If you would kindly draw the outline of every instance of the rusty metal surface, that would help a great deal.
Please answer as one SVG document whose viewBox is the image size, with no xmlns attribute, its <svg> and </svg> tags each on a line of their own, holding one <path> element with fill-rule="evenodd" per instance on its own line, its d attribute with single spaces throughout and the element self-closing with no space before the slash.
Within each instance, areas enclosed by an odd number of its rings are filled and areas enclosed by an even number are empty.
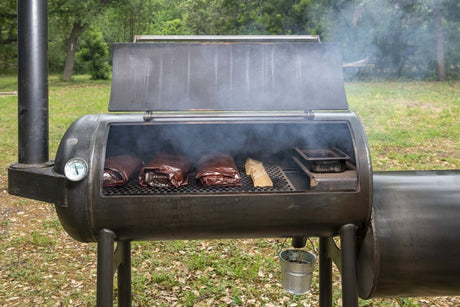
<svg viewBox="0 0 460 307">
<path fill-rule="evenodd" d="M 212 42 L 195 42 L 120 43 L 114 45 L 112 87 L 109 107 L 109 111 L 160 111 L 183 110 L 217 110 L 221 111 L 250 110 L 344 110 L 348 109 L 344 88 L 343 79 L 341 51 L 339 44 L 333 43 L 287 42 L 254 42 L 246 41 L 240 42 L 226 41 Z"/>
</svg>

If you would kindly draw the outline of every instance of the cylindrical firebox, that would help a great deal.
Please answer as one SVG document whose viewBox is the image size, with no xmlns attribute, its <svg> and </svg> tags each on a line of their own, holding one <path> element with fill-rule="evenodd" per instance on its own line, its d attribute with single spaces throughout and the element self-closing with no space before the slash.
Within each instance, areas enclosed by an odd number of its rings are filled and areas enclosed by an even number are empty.
<svg viewBox="0 0 460 307">
<path fill-rule="evenodd" d="M 373 212 L 371 222 L 359 254 L 358 269 L 359 292 L 362 298 L 416 296 L 435 296 L 458 295 L 460 287 L 460 247 L 459 243 L 460 225 L 460 171 L 420 171 L 416 172 L 383 172 L 374 174 L 373 197 Z"/>
</svg>

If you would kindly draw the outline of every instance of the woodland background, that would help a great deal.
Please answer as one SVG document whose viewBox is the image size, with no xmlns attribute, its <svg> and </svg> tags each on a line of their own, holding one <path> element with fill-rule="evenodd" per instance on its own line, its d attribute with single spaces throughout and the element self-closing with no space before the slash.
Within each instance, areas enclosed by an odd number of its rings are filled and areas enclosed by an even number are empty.
<svg viewBox="0 0 460 307">
<path fill-rule="evenodd" d="M 111 49 L 114 42 L 132 42 L 135 35 L 146 34 L 168 35 L 191 34 L 318 34 L 324 42 L 329 41 L 342 42 L 344 63 L 354 63 L 345 70 L 346 78 L 363 80 L 376 79 L 447 80 L 460 79 L 460 2 L 455 0 L 245 0 L 87 0 L 48 0 L 49 34 L 49 71 L 53 74 L 60 74 L 64 80 L 71 80 L 73 74 L 90 74 L 93 79 L 110 79 Z M 16 69 L 17 51 L 17 25 L 16 0 L 3 0 L 0 4 L 0 73 L 14 73 Z"/>
</svg>

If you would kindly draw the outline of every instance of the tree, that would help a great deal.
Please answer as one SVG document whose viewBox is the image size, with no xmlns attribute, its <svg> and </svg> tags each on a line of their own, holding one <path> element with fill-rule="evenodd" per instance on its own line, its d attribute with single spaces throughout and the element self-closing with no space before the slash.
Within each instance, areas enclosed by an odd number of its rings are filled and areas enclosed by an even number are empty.
<svg viewBox="0 0 460 307">
<path fill-rule="evenodd" d="M 103 30 L 107 42 L 128 42 L 133 41 L 135 35 L 150 34 L 162 35 L 183 34 L 182 21 L 182 13 L 179 7 L 180 0 L 126 0 L 123 4 L 116 7 L 112 7 L 108 9 L 108 13 L 102 18 L 98 20 L 99 27 Z"/>
<path fill-rule="evenodd" d="M 327 39 L 342 42 L 344 46 L 343 51 L 345 61 L 351 62 L 367 58 L 372 65 L 366 70 L 373 75 L 394 78 L 423 79 L 433 79 L 436 75 L 436 71 L 443 72 L 443 61 L 452 61 L 450 65 L 445 65 L 445 70 L 451 72 L 459 69 L 459 12 L 460 5 L 454 0 L 439 0 L 438 14 L 435 9 L 434 0 L 337 0 L 325 5 L 330 9 L 321 11 L 325 12 L 321 25 L 327 27 Z M 443 27 L 447 27 L 447 40 L 443 38 Z M 442 53 L 446 53 L 446 59 L 442 59 Z M 444 22 L 442 18 L 450 19 Z M 442 51 L 443 46 L 446 52 Z"/>
<path fill-rule="evenodd" d="M 435 23 L 436 42 L 438 73 L 439 81 L 445 81 L 446 77 L 445 63 L 444 54 L 444 45 L 443 47 L 444 42 L 441 16 L 439 4 L 439 0 L 434 0 L 433 12 Z"/>
<path fill-rule="evenodd" d="M 66 56 L 63 75 L 63 80 L 70 81 L 72 76 L 75 62 L 75 57 L 78 46 L 78 40 L 84 31 L 88 28 L 91 23 L 98 15 L 103 13 L 104 8 L 111 4 L 111 0 L 89 0 L 85 1 L 71 0 L 51 0 L 49 3 L 49 13 L 54 19 L 56 26 L 68 33 L 70 32 L 66 40 Z"/>
<path fill-rule="evenodd" d="M 70 0 L 49 0 L 50 22 L 50 70 L 56 71 L 56 62 L 64 63 L 63 49 L 66 55 L 64 79 L 70 80 L 73 69 L 75 54 L 78 50 L 78 39 L 91 26 L 100 29 L 104 40 L 110 48 L 113 42 L 132 41 L 135 34 L 156 34 L 161 35 L 184 34 L 316 34 L 321 36 L 322 41 L 334 41 L 342 43 L 345 63 L 365 59 L 371 64 L 360 76 L 374 76 L 394 78 L 423 79 L 433 79 L 441 75 L 443 61 L 446 78 L 460 78 L 460 17 L 460 2 L 456 0 L 255 0 L 91 0 L 84 1 Z M 5 25 L 0 23 L 1 38 L 5 39 Z M 443 47 L 443 52 L 437 52 L 437 46 Z M 2 5 L 0 5 L 0 18 L 2 18 Z M 79 69 L 78 62 L 74 69 Z"/>
<path fill-rule="evenodd" d="M 189 0 L 183 2 L 182 6 L 184 13 L 184 25 L 187 31 L 193 34 L 319 34 L 319 28 L 314 19 L 310 16 L 309 11 L 313 2 L 312 0 L 287 0 L 283 1 L 273 0 L 238 0 L 234 1 L 230 0 Z"/>
<path fill-rule="evenodd" d="M 90 29 L 83 35 L 83 39 L 82 46 L 77 54 L 78 58 L 85 62 L 91 77 L 91 79 L 96 80 L 100 79 L 104 80 L 109 78 L 110 67 L 109 67 L 107 58 L 109 53 L 107 45 L 103 39 L 101 32 L 94 29 Z"/>
<path fill-rule="evenodd" d="M 440 9 L 442 18 L 444 45 L 446 75 L 446 79 L 460 79 L 460 30 L 460 2 L 455 0 L 444 0 L 440 2 Z"/>
<path fill-rule="evenodd" d="M 13 0 L 8 0 L 0 3 L 0 70 L 8 70 L 13 69 L 16 65 L 17 43 L 17 23 L 16 2 Z"/>
</svg>

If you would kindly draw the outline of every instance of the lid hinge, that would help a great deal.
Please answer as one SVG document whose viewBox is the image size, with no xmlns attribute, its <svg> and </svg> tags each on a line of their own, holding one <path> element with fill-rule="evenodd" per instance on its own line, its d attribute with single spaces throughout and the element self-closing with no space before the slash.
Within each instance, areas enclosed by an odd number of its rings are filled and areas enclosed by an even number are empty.
<svg viewBox="0 0 460 307">
<path fill-rule="evenodd" d="M 151 111 L 147 111 L 145 112 L 143 117 L 144 121 L 148 121 L 147 122 L 152 120 L 153 118 L 153 112 Z"/>
</svg>

